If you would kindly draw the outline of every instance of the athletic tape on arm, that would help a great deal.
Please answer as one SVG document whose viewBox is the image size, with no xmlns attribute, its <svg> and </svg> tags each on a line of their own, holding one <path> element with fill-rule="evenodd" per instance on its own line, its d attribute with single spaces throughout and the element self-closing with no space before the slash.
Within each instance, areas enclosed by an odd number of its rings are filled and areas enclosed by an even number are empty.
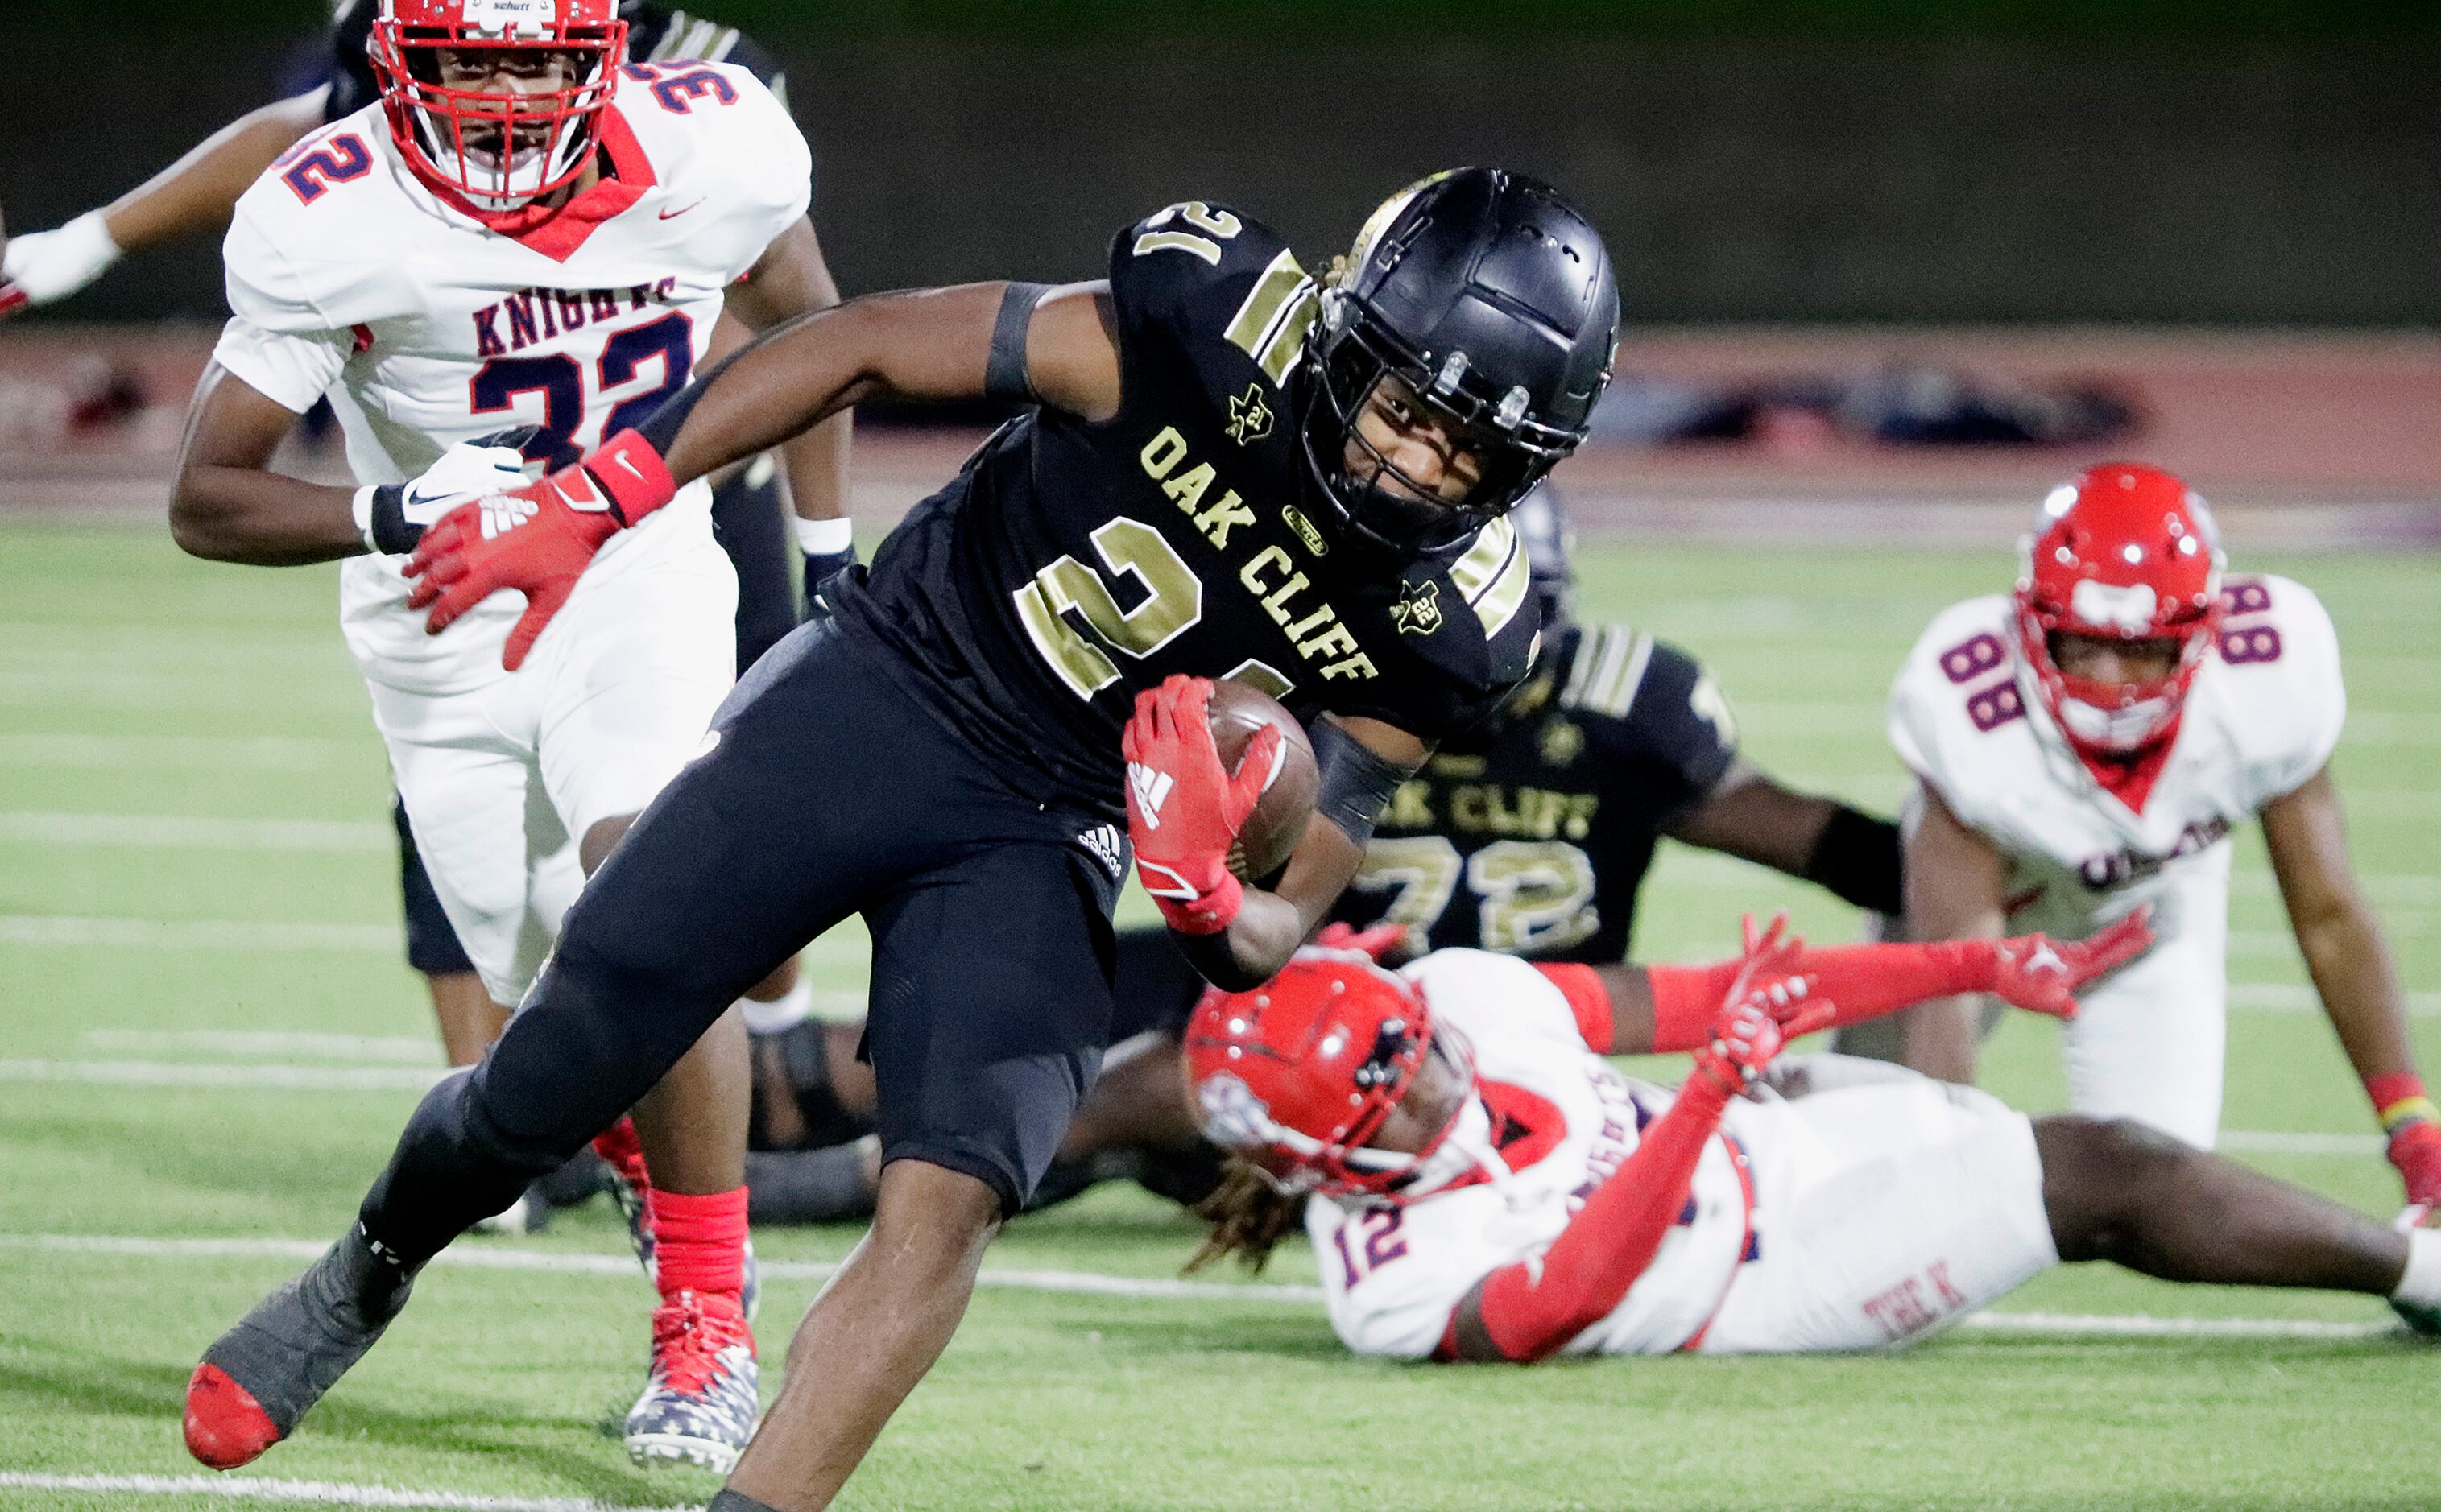
<svg viewBox="0 0 2441 1512">
<path fill-rule="evenodd" d="M 1418 767 L 1387 761 L 1362 744 L 1332 720 L 1323 718 L 1311 727 L 1310 735 L 1319 769 L 1319 787 L 1315 810 L 1360 845 L 1367 841 L 1384 806 Z"/>
<path fill-rule="evenodd" d="M 1050 284 L 1014 281 L 1007 284 L 995 324 L 985 378 L 985 397 L 1031 403 L 1040 402 L 1027 371 L 1026 342 L 1032 315 Z"/>
</svg>

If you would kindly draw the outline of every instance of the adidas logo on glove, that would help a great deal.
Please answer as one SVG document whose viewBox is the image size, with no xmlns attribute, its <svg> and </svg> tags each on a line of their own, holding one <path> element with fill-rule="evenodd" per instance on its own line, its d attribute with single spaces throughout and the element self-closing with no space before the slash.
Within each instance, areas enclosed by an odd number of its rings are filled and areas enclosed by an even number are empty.
<svg viewBox="0 0 2441 1512">
<path fill-rule="evenodd" d="M 1173 777 L 1157 769 L 1135 762 L 1128 765 L 1128 780 L 1138 816 L 1147 830 L 1157 830 L 1160 825 L 1160 810 L 1175 785 Z"/>
</svg>

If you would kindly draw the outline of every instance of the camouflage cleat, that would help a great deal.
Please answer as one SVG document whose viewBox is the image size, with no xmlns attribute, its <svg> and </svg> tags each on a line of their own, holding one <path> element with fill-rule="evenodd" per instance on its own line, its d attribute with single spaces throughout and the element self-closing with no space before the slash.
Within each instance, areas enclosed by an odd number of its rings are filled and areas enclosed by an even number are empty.
<svg viewBox="0 0 2441 1512">
<path fill-rule="evenodd" d="M 759 1423 L 759 1372 L 752 1337 L 739 1305 L 731 1297 L 681 1291 L 655 1311 L 653 1357 L 646 1388 L 625 1419 L 623 1438 L 635 1463 L 687 1462 L 724 1475 L 732 1468 Z"/>
<path fill-rule="evenodd" d="M 368 1239 L 359 1225 L 301 1274 L 269 1296 L 208 1348 L 189 1382 L 184 1417 L 184 1438 L 191 1454 L 208 1467 L 226 1470 L 247 1464 L 292 1432 L 299 1420 L 372 1345 L 407 1300 L 414 1272 Z"/>
</svg>

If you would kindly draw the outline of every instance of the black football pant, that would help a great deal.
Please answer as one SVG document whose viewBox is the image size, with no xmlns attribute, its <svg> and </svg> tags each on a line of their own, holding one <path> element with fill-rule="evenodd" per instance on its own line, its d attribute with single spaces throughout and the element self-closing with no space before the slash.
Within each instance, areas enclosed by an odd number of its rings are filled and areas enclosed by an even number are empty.
<svg viewBox="0 0 2441 1512">
<path fill-rule="evenodd" d="M 823 623 L 797 630 L 754 667 L 715 718 L 708 747 L 649 806 L 570 910 L 556 952 L 504 1036 L 478 1068 L 440 1083 L 418 1108 L 361 1213 L 368 1235 L 419 1263 L 612 1124 L 675 1064 L 736 997 L 817 934 L 860 911 L 875 940 L 866 1052 L 876 1071 L 883 1160 L 919 1159 L 977 1177 L 1015 1213 L 1047 1166 L 1099 1064 L 1111 1022 L 1114 945 L 1109 918 L 1127 862 L 1123 834 L 1094 815 L 1027 801 L 999 780 L 992 760 L 918 702 L 915 672 L 894 654 Z"/>
</svg>

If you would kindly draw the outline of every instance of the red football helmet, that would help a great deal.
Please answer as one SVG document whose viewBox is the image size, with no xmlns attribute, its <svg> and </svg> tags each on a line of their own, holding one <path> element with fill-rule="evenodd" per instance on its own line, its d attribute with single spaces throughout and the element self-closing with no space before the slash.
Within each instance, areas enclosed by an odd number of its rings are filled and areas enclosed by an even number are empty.
<svg viewBox="0 0 2441 1512">
<path fill-rule="evenodd" d="M 2169 472 L 2138 463 L 2107 463 L 2090 469 L 2050 492 L 2036 531 L 2023 544 L 2024 561 L 2016 589 L 2020 653 L 2035 675 L 2045 706 L 2070 741 L 2088 750 L 2120 755 L 2143 748 L 2173 729 L 2189 685 L 2215 646 L 2221 616 L 2220 577 L 2223 560 L 2215 524 L 2204 500 Z M 2180 651 L 2173 672 L 2157 680 L 2123 684 L 2070 675 L 2059 669 L 2049 638 L 2058 632 L 2127 640 L 2176 640 Z"/>
<path fill-rule="evenodd" d="M 619 18 L 617 0 L 380 0 L 368 52 L 395 140 L 417 171 L 492 211 L 514 208 L 567 185 L 582 171 L 599 136 L 600 120 L 616 87 L 616 70 L 624 60 L 627 24 Z M 530 90 L 480 90 L 454 86 L 443 81 L 442 52 L 509 51 L 565 57 L 570 65 L 558 80 Z"/>
<path fill-rule="evenodd" d="M 1472 1085 L 1473 1059 L 1460 1035 L 1435 1024 L 1428 1003 L 1413 986 L 1359 952 L 1307 948 L 1269 983 L 1249 993 L 1206 992 L 1186 1031 L 1184 1049 L 1202 1130 L 1216 1143 L 1251 1160 L 1285 1193 L 1316 1193 L 1396 1205 L 1449 1138 L 1468 1099 L 1459 1099 L 1448 1122 L 1417 1155 L 1365 1148 L 1412 1086 L 1429 1056 L 1441 1055 Z"/>
</svg>

